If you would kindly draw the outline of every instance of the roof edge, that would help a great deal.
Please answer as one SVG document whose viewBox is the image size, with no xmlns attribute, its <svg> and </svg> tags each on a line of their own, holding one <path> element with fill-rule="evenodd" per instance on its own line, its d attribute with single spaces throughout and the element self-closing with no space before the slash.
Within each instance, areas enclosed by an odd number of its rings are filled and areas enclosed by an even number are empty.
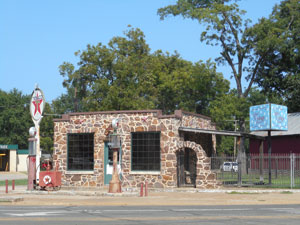
<svg viewBox="0 0 300 225">
<path fill-rule="evenodd" d="M 80 112 L 64 114 L 63 113 L 62 118 L 52 120 L 55 122 L 65 122 L 69 121 L 71 116 L 84 115 L 106 114 L 125 114 L 144 113 L 156 113 L 157 118 L 164 119 L 169 118 L 173 118 L 182 119 L 183 115 L 190 115 L 198 117 L 212 121 L 210 117 L 199 114 L 181 110 L 175 110 L 174 114 L 168 115 L 163 115 L 162 110 L 157 109 L 155 110 L 130 110 L 110 111 L 106 111 L 86 112 Z"/>
</svg>

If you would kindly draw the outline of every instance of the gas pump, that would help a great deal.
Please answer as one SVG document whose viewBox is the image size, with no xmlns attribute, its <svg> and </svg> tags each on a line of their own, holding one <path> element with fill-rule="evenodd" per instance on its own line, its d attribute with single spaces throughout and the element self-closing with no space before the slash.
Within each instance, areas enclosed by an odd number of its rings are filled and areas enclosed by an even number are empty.
<svg viewBox="0 0 300 225">
<path fill-rule="evenodd" d="M 28 165 L 28 185 L 27 189 L 29 190 L 33 190 L 35 188 L 36 180 L 36 145 L 37 139 L 35 138 L 36 132 L 36 131 L 35 127 L 31 127 L 29 130 L 29 132 L 30 138 L 28 139 L 29 145 Z"/>
</svg>

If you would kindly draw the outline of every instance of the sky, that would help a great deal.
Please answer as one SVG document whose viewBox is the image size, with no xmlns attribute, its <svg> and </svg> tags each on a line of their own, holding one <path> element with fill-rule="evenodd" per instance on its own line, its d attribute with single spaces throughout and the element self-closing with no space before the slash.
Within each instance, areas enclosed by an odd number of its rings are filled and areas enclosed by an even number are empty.
<svg viewBox="0 0 300 225">
<path fill-rule="evenodd" d="M 207 46 L 199 40 L 204 27 L 195 21 L 178 17 L 169 17 L 161 22 L 157 13 L 157 9 L 175 3 L 177 0 L 47 0 L 0 0 L 0 89 L 7 92 L 15 88 L 27 95 L 31 95 L 36 83 L 43 91 L 47 102 L 51 102 L 67 91 L 61 86 L 64 78 L 60 75 L 58 67 L 64 62 L 76 63 L 80 60 L 73 54 L 79 50 L 85 50 L 88 44 L 95 45 L 100 42 L 105 45 L 115 36 L 124 36 L 124 31 L 128 30 L 128 25 L 134 28 L 140 28 L 144 33 L 148 44 L 153 52 L 159 49 L 173 53 L 177 51 L 183 59 L 195 62 L 200 60 L 204 61 L 218 57 L 220 52 L 218 48 Z M 247 11 L 246 17 L 251 19 L 255 23 L 262 17 L 268 17 L 274 5 L 280 3 L 280 0 L 241 0 L 240 6 Z M 230 69 L 226 67 L 218 67 L 217 71 L 222 72 L 225 78 L 231 81 L 232 87 L 234 87 L 234 81 L 230 79 Z"/>
</svg>

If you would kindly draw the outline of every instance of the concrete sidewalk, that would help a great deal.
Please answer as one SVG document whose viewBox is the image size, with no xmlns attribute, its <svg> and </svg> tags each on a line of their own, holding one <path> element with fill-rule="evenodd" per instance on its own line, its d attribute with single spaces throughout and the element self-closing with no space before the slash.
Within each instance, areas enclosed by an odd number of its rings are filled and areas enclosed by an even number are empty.
<svg viewBox="0 0 300 225">
<path fill-rule="evenodd" d="M 11 180 L 26 179 L 28 178 L 28 175 L 24 172 L 0 172 L 0 181 L 3 180 Z"/>
<path fill-rule="evenodd" d="M 6 204 L 23 205 L 62 205 L 66 206 L 85 205 L 114 206 L 113 205 L 125 206 L 148 205 L 235 205 L 251 204 L 255 205 L 272 204 L 300 204 L 300 190 L 280 189 L 230 189 L 206 190 L 181 188 L 171 189 L 149 190 L 149 195 L 146 197 L 139 197 L 140 194 L 138 190 L 123 190 L 123 193 L 117 194 L 112 194 L 108 193 L 107 187 L 103 188 L 79 188 L 68 189 L 64 188 L 58 191 L 27 191 L 27 186 L 17 186 L 16 190 L 12 191 L 10 186 L 8 194 L 5 193 L 5 187 L 2 186 L 0 190 L 0 205 Z"/>
</svg>

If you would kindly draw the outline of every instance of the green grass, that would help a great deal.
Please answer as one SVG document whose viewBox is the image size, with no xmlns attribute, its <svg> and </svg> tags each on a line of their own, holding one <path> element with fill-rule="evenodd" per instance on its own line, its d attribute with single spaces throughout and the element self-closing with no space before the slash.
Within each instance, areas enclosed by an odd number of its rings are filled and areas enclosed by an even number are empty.
<svg viewBox="0 0 300 225">
<path fill-rule="evenodd" d="M 290 185 L 290 176 L 288 175 L 279 175 L 276 177 L 272 173 L 272 183 L 270 186 L 268 183 L 268 175 L 264 174 L 264 182 L 262 183 L 260 182 L 260 178 L 258 174 L 246 174 L 242 175 L 242 186 L 246 186 L 258 188 L 291 188 Z M 238 177 L 238 173 L 225 172 L 223 173 L 217 173 L 217 178 L 218 180 L 223 182 L 225 186 L 232 186 L 237 185 Z M 299 189 L 300 187 L 300 179 L 298 178 L 296 179 L 295 180 L 295 187 L 292 188 L 294 189 Z"/>
<path fill-rule="evenodd" d="M 26 179 L 17 179 L 19 180 L 15 180 L 15 186 L 22 185 L 27 185 L 28 184 L 28 180 Z M 5 186 L 5 181 L 0 181 L 0 186 Z M 9 186 L 12 186 L 12 180 L 9 180 L 8 183 Z"/>
<path fill-rule="evenodd" d="M 258 194 L 260 193 L 246 192 L 242 192 L 234 191 L 230 191 L 232 192 L 228 192 L 228 194 Z"/>
<path fill-rule="evenodd" d="M 293 192 L 289 191 L 283 191 L 279 193 L 283 194 L 293 194 Z"/>
</svg>

